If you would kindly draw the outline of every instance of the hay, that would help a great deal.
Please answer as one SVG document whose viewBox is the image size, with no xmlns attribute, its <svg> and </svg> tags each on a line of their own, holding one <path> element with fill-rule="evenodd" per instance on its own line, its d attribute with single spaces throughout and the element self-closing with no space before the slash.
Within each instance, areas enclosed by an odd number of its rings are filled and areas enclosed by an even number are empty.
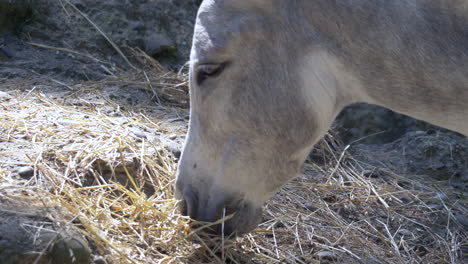
<svg viewBox="0 0 468 264">
<path fill-rule="evenodd" d="M 394 263 L 463 263 L 463 252 L 467 248 L 466 229 L 459 225 L 454 216 L 455 211 L 467 214 L 466 201 L 452 196 L 446 200 L 437 199 L 438 188 L 402 178 L 392 172 L 378 169 L 370 172 L 363 169 L 358 161 L 354 160 L 330 134 L 319 144 L 304 169 L 304 175 L 287 184 L 265 207 L 264 221 L 255 231 L 234 241 L 209 241 L 201 239 L 200 234 L 191 229 L 188 218 L 178 214 L 173 187 L 177 161 L 173 154 L 165 148 L 161 136 L 175 135 L 182 138 L 187 129 L 183 122 L 170 122 L 187 114 L 188 95 L 187 77 L 166 71 L 152 59 L 135 52 L 135 57 L 151 67 L 144 70 L 123 73 L 104 82 L 83 83 L 75 85 L 64 97 L 54 99 L 38 89 L 27 92 L 10 92 L 11 98 L 0 102 L 0 194 L 11 199 L 27 198 L 41 206 L 61 208 L 55 218 L 78 227 L 93 245 L 94 253 L 105 257 L 109 263 Z M 105 95 L 104 91 L 115 86 L 147 90 L 156 102 L 154 106 L 136 107 L 124 105 Z M 19 179 L 14 172 L 18 166 L 30 166 L 34 168 L 34 176 L 27 180 Z M 94 94 L 94 100 L 86 99 L 89 94 Z"/>
</svg>

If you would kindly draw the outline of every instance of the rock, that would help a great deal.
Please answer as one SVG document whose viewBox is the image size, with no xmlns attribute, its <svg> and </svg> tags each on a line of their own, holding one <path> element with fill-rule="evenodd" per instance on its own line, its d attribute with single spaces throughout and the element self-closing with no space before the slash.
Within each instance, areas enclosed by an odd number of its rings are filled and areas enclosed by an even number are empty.
<svg viewBox="0 0 468 264">
<path fill-rule="evenodd" d="M 337 254 L 333 253 L 335 252 L 327 251 L 321 251 L 316 254 L 316 255 L 318 258 L 331 261 L 336 261 L 338 258 Z"/>
<path fill-rule="evenodd" d="M 274 226 L 276 228 L 284 228 L 287 226 L 282 222 L 279 221 L 275 223 Z"/>
<path fill-rule="evenodd" d="M 468 230 L 468 217 L 462 214 L 463 213 L 455 212 L 454 215 L 457 220 L 461 224 Z"/>
<path fill-rule="evenodd" d="M 168 119 L 168 122 L 174 123 L 177 122 L 184 122 L 184 119 L 182 118 L 178 118 L 180 117 L 176 118 Z"/>
<path fill-rule="evenodd" d="M 378 171 L 372 170 L 364 170 L 362 173 L 363 176 L 369 178 L 378 178 L 379 176 L 379 175 Z"/>
<path fill-rule="evenodd" d="M 310 203 L 306 203 L 305 206 L 305 208 L 311 211 L 315 211 L 319 209 L 319 208 L 314 205 Z"/>
<path fill-rule="evenodd" d="M 86 240 L 81 237 L 80 233 L 72 230 L 72 227 L 57 231 L 55 225 L 44 215 L 51 212 L 49 207 L 46 212 L 41 208 L 32 207 L 30 208 L 25 208 L 26 204 L 19 203 L 6 208 L 6 213 L 0 214 L 0 263 L 25 264 L 35 263 L 42 264 L 87 264 L 91 263 L 91 251 Z M 18 214 L 14 212 L 18 210 Z"/>
<path fill-rule="evenodd" d="M 442 210 L 444 208 L 443 205 L 439 204 L 431 203 L 432 204 L 427 204 L 427 205 L 430 209 L 437 210 Z"/>
<path fill-rule="evenodd" d="M 181 155 L 181 148 L 179 147 L 175 144 L 171 144 L 169 145 L 165 145 L 165 149 L 173 154 L 175 158 L 179 159 Z"/>
<path fill-rule="evenodd" d="M 8 100 L 12 98 L 12 95 L 11 97 L 8 93 L 1 91 L 0 92 L 0 102 L 3 101 L 4 101 Z"/>
<path fill-rule="evenodd" d="M 425 246 L 421 245 L 418 245 L 413 248 L 413 249 L 416 254 L 420 257 L 422 257 L 426 255 L 428 251 L 428 250 Z"/>
<path fill-rule="evenodd" d="M 400 229 L 399 233 L 402 235 L 409 236 L 413 235 L 414 234 L 410 231 L 406 229 Z"/>
<path fill-rule="evenodd" d="M 445 164 L 440 163 L 440 164 L 435 165 L 433 168 L 437 170 L 444 169 L 446 167 Z"/>
<path fill-rule="evenodd" d="M 448 198 L 446 194 L 442 193 L 437 193 L 436 196 L 437 199 L 443 200 L 447 200 Z"/>
<path fill-rule="evenodd" d="M 12 56 L 3 48 L 3 50 L 0 46 L 0 62 L 3 61 L 9 60 Z"/>
<path fill-rule="evenodd" d="M 107 264 L 107 262 L 104 257 L 100 256 L 96 256 L 94 259 L 94 264 Z"/>
<path fill-rule="evenodd" d="M 52 263 L 63 264 L 86 264 L 91 263 L 91 252 L 87 242 L 76 234 L 60 234 L 49 232 L 50 233 L 45 233 L 38 239 L 42 239 L 49 244 L 52 240 L 52 248 L 48 250 L 47 257 Z"/>
<path fill-rule="evenodd" d="M 25 166 L 20 168 L 17 170 L 18 175 L 23 178 L 28 179 L 34 176 L 34 168 L 33 168 L 29 166 Z"/>
<path fill-rule="evenodd" d="M 131 127 L 133 128 L 130 128 L 131 135 L 132 133 L 135 137 L 143 139 L 147 139 L 147 137 L 145 133 L 139 129 L 137 128 Z"/>
<path fill-rule="evenodd" d="M 173 154 L 176 159 L 179 159 L 181 155 L 182 145 L 183 147 L 183 141 L 179 140 L 173 140 L 168 138 L 170 137 L 159 137 L 160 141 L 160 142 L 165 149 Z"/>
<path fill-rule="evenodd" d="M 156 55 L 169 47 L 172 47 L 176 45 L 174 42 L 169 39 L 170 38 L 165 35 L 160 33 L 152 33 L 144 39 L 144 48 L 145 52 L 151 56 L 156 56 Z"/>
<path fill-rule="evenodd" d="M 449 182 L 451 186 L 461 189 L 465 191 L 468 190 L 468 169 L 465 169 L 465 170 L 454 173 L 452 177 L 450 178 Z"/>
</svg>

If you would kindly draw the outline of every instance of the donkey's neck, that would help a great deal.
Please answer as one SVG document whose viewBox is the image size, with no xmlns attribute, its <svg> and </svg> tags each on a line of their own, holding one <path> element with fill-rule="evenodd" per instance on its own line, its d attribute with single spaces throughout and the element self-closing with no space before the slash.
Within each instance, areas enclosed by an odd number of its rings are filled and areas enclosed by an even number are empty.
<svg viewBox="0 0 468 264">
<path fill-rule="evenodd" d="M 467 1 L 451 0 L 402 0 L 398 1 L 378 0 L 302 0 L 303 14 L 320 34 L 320 38 L 329 52 L 339 59 L 362 83 L 362 101 L 380 105 L 417 118 L 467 134 L 468 98 L 468 16 L 464 16 L 460 9 L 468 11 Z"/>
</svg>

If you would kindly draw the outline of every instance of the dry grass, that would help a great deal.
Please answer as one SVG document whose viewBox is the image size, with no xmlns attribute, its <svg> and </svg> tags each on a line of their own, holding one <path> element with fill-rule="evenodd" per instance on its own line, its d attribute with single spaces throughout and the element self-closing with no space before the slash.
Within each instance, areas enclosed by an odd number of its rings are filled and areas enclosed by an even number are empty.
<svg viewBox="0 0 468 264">
<path fill-rule="evenodd" d="M 330 135 L 320 143 L 313 155 L 320 166 L 309 160 L 305 166 L 304 175 L 287 184 L 265 207 L 264 222 L 252 233 L 225 244 L 201 240 L 191 228 L 188 219 L 177 212 L 177 202 L 173 198 L 173 186 L 177 159 L 164 146 L 164 138 L 184 136 L 186 129 L 184 122 L 171 122 L 186 113 L 187 95 L 186 77 L 167 72 L 155 62 L 137 52 L 141 61 L 152 66 L 146 70 L 124 74 L 106 82 L 78 84 L 65 97 L 55 99 L 39 91 L 11 92 L 12 98 L 0 102 L 0 194 L 11 199 L 27 197 L 41 206 L 62 208 L 60 217 L 66 223 L 75 225 L 90 241 L 95 253 L 103 256 L 111 263 L 410 263 L 463 263 L 462 251 L 467 249 L 467 231 L 455 221 L 454 212 L 466 213 L 466 201 L 453 199 L 439 199 L 435 188 L 407 180 L 403 188 L 401 176 L 377 169 L 373 172 L 363 170 Z M 146 108 L 124 106 L 103 94 L 110 87 L 133 87 L 149 90 L 157 103 Z M 32 166 L 35 172 L 29 180 L 20 179 L 14 172 L 19 166 Z M 148 109 L 156 109 L 150 115 Z"/>
</svg>

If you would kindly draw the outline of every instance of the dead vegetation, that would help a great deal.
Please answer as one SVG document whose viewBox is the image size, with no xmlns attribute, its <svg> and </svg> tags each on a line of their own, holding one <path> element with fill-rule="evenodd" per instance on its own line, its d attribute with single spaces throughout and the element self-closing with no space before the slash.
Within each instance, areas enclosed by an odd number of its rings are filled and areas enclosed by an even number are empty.
<svg viewBox="0 0 468 264">
<path fill-rule="evenodd" d="M 47 208 L 61 208 L 53 213 L 55 221 L 74 226 L 89 240 L 95 255 L 103 256 L 109 263 L 464 263 L 467 252 L 467 229 L 457 222 L 456 214 L 468 215 L 463 194 L 452 193 L 441 196 L 442 190 L 436 186 L 426 185 L 379 168 L 370 170 L 348 155 L 345 149 L 330 135 L 319 144 L 304 169 L 304 175 L 287 184 L 265 207 L 264 221 L 255 231 L 234 241 L 203 241 L 189 224 L 189 219 L 178 214 L 177 203 L 172 197 L 177 158 L 165 145 L 164 139 L 168 137 L 184 138 L 186 128 L 183 116 L 187 114 L 188 93 L 186 76 L 166 71 L 156 62 L 138 52 L 134 54 L 143 64 L 150 65 L 147 69 L 122 74 L 103 82 L 83 83 L 72 86 L 63 98 L 52 98 L 38 89 L 21 87 L 0 99 L 0 194 L 6 200 L 19 200 Z M 146 106 L 127 106 L 106 95 L 104 90 L 116 87 L 136 88 L 146 90 L 156 103 Z M 28 179 L 18 177 L 17 168 L 30 165 L 35 171 Z"/>
</svg>

